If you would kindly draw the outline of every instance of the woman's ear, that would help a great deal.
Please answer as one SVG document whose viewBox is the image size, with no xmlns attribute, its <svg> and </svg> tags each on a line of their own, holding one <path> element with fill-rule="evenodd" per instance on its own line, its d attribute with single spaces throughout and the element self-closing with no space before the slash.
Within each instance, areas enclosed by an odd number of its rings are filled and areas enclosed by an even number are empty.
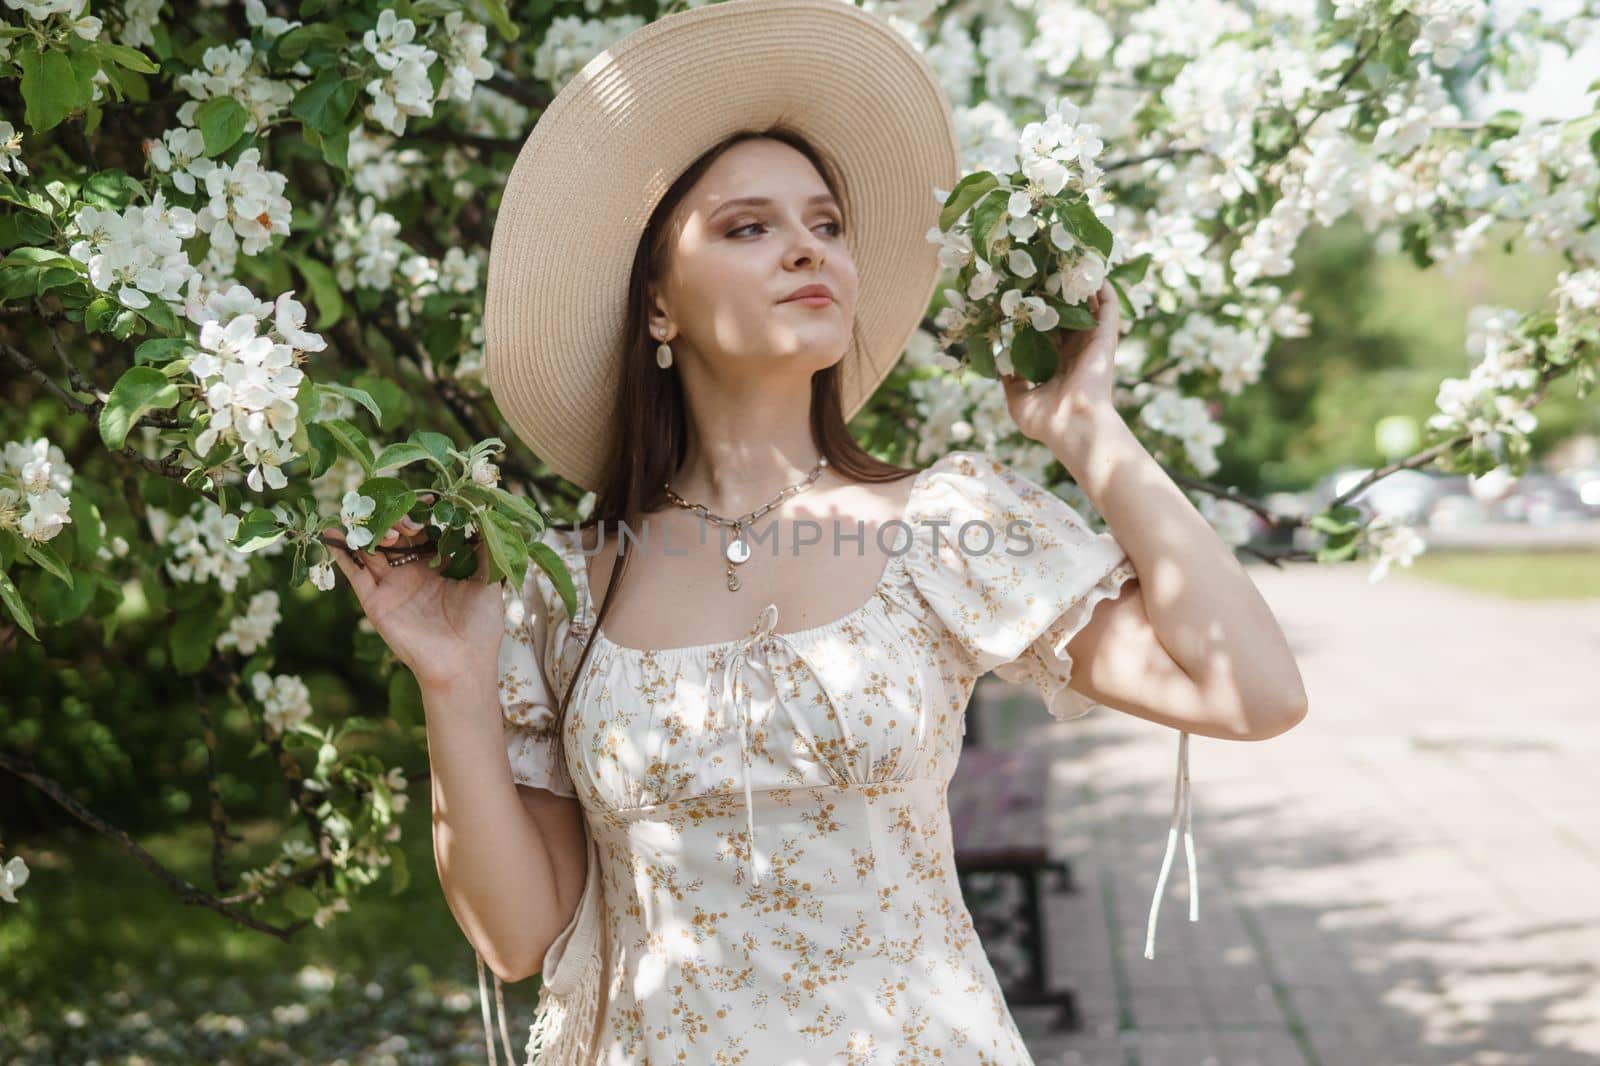
<svg viewBox="0 0 1600 1066">
<path fill-rule="evenodd" d="M 670 317 L 658 298 L 652 294 L 649 299 L 650 309 L 647 314 L 648 328 L 652 339 L 658 342 L 672 340 Z"/>
</svg>

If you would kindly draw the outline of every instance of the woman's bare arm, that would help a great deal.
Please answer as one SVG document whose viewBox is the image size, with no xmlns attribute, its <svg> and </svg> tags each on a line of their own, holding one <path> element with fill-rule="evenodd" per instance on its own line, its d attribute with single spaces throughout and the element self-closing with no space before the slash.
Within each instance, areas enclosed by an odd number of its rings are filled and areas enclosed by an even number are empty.
<svg viewBox="0 0 1600 1066">
<path fill-rule="evenodd" d="M 423 686 L 432 790 L 434 853 L 443 893 L 460 928 L 494 973 L 510 983 L 539 974 L 547 947 L 574 917 L 586 872 L 587 845 L 580 801 L 542 789 L 519 785 L 513 780 L 507 759 L 495 664 L 491 662 L 462 673 L 459 680 Z"/>
</svg>

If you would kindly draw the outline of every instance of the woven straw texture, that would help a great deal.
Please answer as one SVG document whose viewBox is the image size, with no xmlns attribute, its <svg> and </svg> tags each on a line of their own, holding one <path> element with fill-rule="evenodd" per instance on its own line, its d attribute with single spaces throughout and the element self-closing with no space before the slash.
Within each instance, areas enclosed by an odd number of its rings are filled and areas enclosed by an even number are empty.
<svg viewBox="0 0 1600 1066">
<path fill-rule="evenodd" d="M 494 400 L 516 435 L 559 474 L 586 490 L 599 487 L 624 345 L 627 281 L 639 236 L 665 189 L 704 149 L 731 132 L 784 121 L 808 137 L 837 168 L 850 230 L 845 235 L 861 279 L 857 310 L 862 347 L 847 350 L 840 370 L 844 416 L 851 419 L 888 374 L 925 312 L 939 277 L 938 248 L 925 239 L 941 208 L 933 190 L 950 190 L 959 179 L 959 152 L 947 99 L 932 69 L 910 41 L 882 20 L 843 0 L 725 0 L 650 22 L 590 61 L 558 94 L 526 140 L 508 178 L 491 241 L 485 309 L 485 374 Z"/>
</svg>

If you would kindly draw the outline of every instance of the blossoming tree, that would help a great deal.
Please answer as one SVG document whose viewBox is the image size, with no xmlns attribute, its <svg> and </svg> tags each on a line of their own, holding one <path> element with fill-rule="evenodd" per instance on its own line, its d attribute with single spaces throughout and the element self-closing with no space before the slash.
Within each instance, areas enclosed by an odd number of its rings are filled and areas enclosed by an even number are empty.
<svg viewBox="0 0 1600 1066">
<path fill-rule="evenodd" d="M 206 892 L 139 857 L 192 901 L 279 936 L 347 909 L 349 895 L 394 869 L 407 776 L 358 748 L 352 737 L 402 721 L 321 712 L 278 634 L 284 602 L 334 587 L 326 529 L 365 549 L 405 515 L 431 524 L 447 572 L 469 573 L 484 541 L 496 576 L 519 586 L 530 563 L 547 569 L 569 597 L 572 583 L 537 538 L 548 515 L 589 505 L 505 433 L 482 380 L 481 276 L 498 189 L 538 113 L 595 52 L 670 8 L 636 3 L 508 6 L 502 0 L 186 7 L 180 22 L 161 0 L 124 0 L 89 14 L 85 0 L 7 0 L 0 61 L 7 105 L 0 131 L 0 381 L 0 647 L 40 664 L 97 640 L 132 668 L 192 676 L 205 703 L 227 708 L 281 773 L 290 805 L 281 855 L 247 870 L 229 867 L 212 721 L 202 718 L 218 883 Z M 1539 41 L 1579 42 L 1594 20 L 1495 22 L 1479 0 L 1337 0 L 1330 14 L 1309 3 L 1158 0 L 1150 5 L 866 2 L 925 52 L 955 108 L 966 170 L 928 234 L 948 272 L 923 327 L 859 424 L 921 465 L 953 447 L 986 449 L 1043 481 L 1053 457 L 1011 429 L 997 373 L 1043 378 L 1055 370 L 1060 330 L 1090 325 L 1084 302 L 1109 278 L 1125 312 L 1117 400 L 1131 424 L 1229 541 L 1244 547 L 1248 512 L 1301 536 L 1275 559 L 1408 561 L 1421 545 L 1413 531 L 1371 520 L 1349 501 L 1378 479 L 1406 467 L 1471 472 L 1525 464 L 1534 406 L 1558 377 L 1592 385 L 1600 336 L 1600 121 L 1533 122 L 1511 112 L 1466 122 L 1451 89 L 1526 68 Z M 1306 233 L 1352 215 L 1423 265 L 1448 271 L 1480 252 L 1491 225 L 1514 224 L 1526 248 L 1557 252 L 1568 265 L 1542 311 L 1475 313 L 1471 373 L 1441 382 L 1425 448 L 1370 474 L 1316 516 L 1283 515 L 1211 481 L 1226 434 L 1209 401 L 1256 386 L 1277 340 L 1305 335 L 1309 319 L 1282 285 Z M 0 766 L 108 835 L 107 822 L 37 767 L 19 724 L 23 699 L 0 716 Z M 372 649 L 356 665 L 402 709 L 410 698 L 403 671 Z M 4 901 L 28 879 L 25 862 L 5 862 Z"/>
</svg>

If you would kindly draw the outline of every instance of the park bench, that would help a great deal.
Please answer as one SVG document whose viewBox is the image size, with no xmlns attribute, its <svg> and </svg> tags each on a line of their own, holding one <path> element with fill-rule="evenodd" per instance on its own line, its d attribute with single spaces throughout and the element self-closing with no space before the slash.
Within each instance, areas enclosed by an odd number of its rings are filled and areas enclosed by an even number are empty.
<svg viewBox="0 0 1600 1066">
<path fill-rule="evenodd" d="M 978 744 L 970 717 L 979 704 L 968 707 L 969 731 L 947 794 L 957 877 L 977 929 L 1010 1006 L 1059 1005 L 1052 1029 L 1079 1030 L 1083 1022 L 1072 990 L 1049 988 L 1046 982 L 1050 938 L 1043 919 L 1040 890 L 1076 891 L 1069 862 L 1049 855 L 1046 805 L 1050 750 L 1046 745 L 1024 743 L 1000 749 Z"/>
</svg>

